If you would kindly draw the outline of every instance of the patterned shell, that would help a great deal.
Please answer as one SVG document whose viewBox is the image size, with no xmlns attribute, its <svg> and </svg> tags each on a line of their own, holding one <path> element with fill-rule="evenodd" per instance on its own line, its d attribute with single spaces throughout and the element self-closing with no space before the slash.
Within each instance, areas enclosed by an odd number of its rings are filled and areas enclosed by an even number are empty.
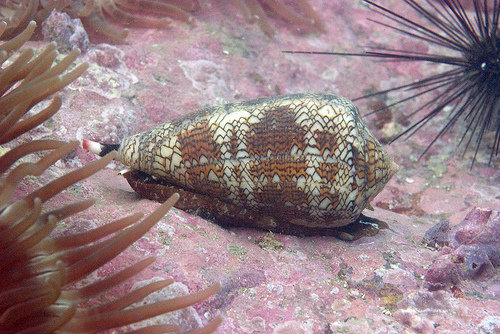
<svg viewBox="0 0 500 334">
<path fill-rule="evenodd" d="M 239 217 L 246 212 L 264 215 L 278 222 L 282 221 L 310 227 L 339 227 L 355 221 L 370 202 L 382 189 L 398 168 L 394 161 L 367 128 L 356 106 L 348 99 L 331 95 L 311 94 L 298 94 L 268 98 L 207 108 L 163 124 L 149 131 L 124 139 L 118 148 L 118 159 L 124 163 L 172 186 L 211 198 L 243 211 L 234 216 Z"/>
</svg>

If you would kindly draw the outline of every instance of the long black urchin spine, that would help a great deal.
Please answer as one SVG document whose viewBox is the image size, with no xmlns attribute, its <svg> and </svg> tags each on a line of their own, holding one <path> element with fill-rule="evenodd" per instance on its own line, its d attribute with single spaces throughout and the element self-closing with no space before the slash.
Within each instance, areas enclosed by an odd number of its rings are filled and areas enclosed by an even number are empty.
<svg viewBox="0 0 500 334">
<path fill-rule="evenodd" d="M 500 31 L 499 26 L 500 0 L 472 0 L 473 10 L 467 10 L 459 0 L 422 1 L 404 0 L 405 4 L 421 16 L 422 20 L 411 20 L 403 13 L 396 12 L 373 1 L 365 0 L 375 12 L 392 22 L 372 21 L 406 36 L 448 49 L 440 53 L 418 53 L 410 50 L 382 48 L 373 48 L 361 53 L 313 52 L 297 52 L 303 53 L 369 57 L 383 59 L 387 61 L 416 61 L 448 65 L 448 70 L 424 78 L 419 80 L 360 97 L 352 100 L 362 99 L 395 91 L 407 91 L 412 92 L 409 96 L 390 105 L 393 106 L 430 93 L 436 93 L 407 116 L 411 117 L 424 110 L 424 115 L 393 140 L 405 135 L 411 136 L 434 117 L 444 111 L 448 113 L 449 117 L 422 154 L 423 156 L 437 140 L 456 124 L 459 119 L 465 120 L 465 128 L 458 144 L 464 146 L 464 153 L 472 146 L 474 151 L 471 168 L 475 161 L 482 142 L 492 142 L 489 163 L 497 156 L 500 149 Z M 452 111 L 445 111 L 450 106 Z"/>
</svg>

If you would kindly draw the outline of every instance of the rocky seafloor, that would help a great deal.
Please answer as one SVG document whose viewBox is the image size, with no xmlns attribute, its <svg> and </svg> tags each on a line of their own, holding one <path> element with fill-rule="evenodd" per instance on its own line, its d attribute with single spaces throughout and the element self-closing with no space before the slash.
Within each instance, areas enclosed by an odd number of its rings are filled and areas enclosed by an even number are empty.
<svg viewBox="0 0 500 334">
<path fill-rule="evenodd" d="M 130 282 L 108 292 L 106 298 L 131 289 L 134 284 L 153 279 L 171 277 L 178 282 L 169 290 L 163 290 L 158 294 L 169 295 L 196 291 L 215 282 L 221 282 L 222 288 L 214 297 L 192 308 L 158 317 L 158 321 L 182 324 L 185 329 L 195 328 L 220 313 L 224 319 L 217 333 L 500 333 L 500 212 L 500 178 L 498 157 L 488 166 L 489 151 L 482 148 L 472 169 L 470 151 L 462 159 L 457 146 L 464 125 L 459 124 L 432 147 L 428 154 L 419 159 L 420 155 L 446 119 L 446 115 L 440 115 L 411 138 L 388 145 L 387 149 L 401 168 L 372 204 L 376 211 L 365 214 L 385 221 L 390 226 L 376 235 L 349 242 L 326 236 L 301 237 L 243 228 L 222 228 L 215 223 L 174 208 L 147 234 L 118 257 L 91 275 L 88 281 L 97 280 L 148 255 L 157 255 L 156 262 Z M 309 0 L 324 21 L 325 32 L 295 33 L 293 26 L 277 18 L 269 18 L 277 34 L 270 39 L 255 25 L 247 24 L 232 5 L 214 1 L 205 3 L 192 24 L 174 21 L 167 29 L 131 29 L 125 45 L 74 43 L 88 49 L 79 58 L 91 64 L 86 73 L 62 91 L 63 106 L 57 115 L 21 140 L 55 137 L 67 140 L 84 139 L 116 143 L 123 137 L 149 129 L 157 124 L 205 106 L 280 94 L 315 92 L 334 94 L 354 98 L 373 90 L 383 90 L 424 76 L 443 67 L 412 63 L 383 63 L 361 58 L 284 54 L 282 50 L 359 51 L 363 46 L 379 43 L 391 47 L 403 46 L 411 50 L 440 51 L 436 47 L 398 35 L 369 21 L 374 16 L 361 1 L 333 1 Z M 70 233 L 91 228 L 136 211 L 149 213 L 159 204 L 138 197 L 116 172 L 125 167 L 115 162 L 104 170 L 57 196 L 52 204 L 93 197 L 98 201 L 94 207 L 58 226 L 57 233 Z M 394 107 L 388 121 L 367 117 L 366 122 L 379 138 L 389 137 L 408 122 L 405 116 L 423 101 L 416 99 Z M 40 179 L 26 181 L 19 191 L 32 189 L 55 175 L 61 175 L 96 158 L 81 149 L 56 165 Z M 401 1 L 388 0 L 381 3 L 397 10 L 405 10 Z M 394 93 L 377 102 L 389 104 L 403 95 Z M 363 114 L 371 102 L 357 102 Z M 35 47 L 43 46 L 45 42 L 30 42 Z"/>
</svg>

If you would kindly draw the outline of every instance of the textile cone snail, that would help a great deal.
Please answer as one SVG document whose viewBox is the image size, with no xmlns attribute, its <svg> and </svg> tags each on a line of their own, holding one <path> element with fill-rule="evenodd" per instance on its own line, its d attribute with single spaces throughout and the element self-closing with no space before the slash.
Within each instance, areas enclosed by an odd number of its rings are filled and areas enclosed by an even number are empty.
<svg viewBox="0 0 500 334">
<path fill-rule="evenodd" d="M 141 196 L 156 200 L 162 200 L 174 192 L 180 192 L 182 200 L 175 206 L 184 209 L 192 209 L 205 216 L 210 216 L 224 223 L 271 228 L 283 223 L 316 228 L 330 228 L 344 226 L 357 220 L 363 210 L 370 207 L 370 202 L 381 190 L 398 169 L 397 165 L 367 128 L 356 106 L 348 99 L 332 95 L 312 94 L 298 94 L 266 98 L 206 108 L 160 125 L 152 130 L 126 138 L 118 145 L 101 144 L 85 140 L 82 146 L 100 155 L 117 149 L 117 159 L 132 168 L 123 175 Z"/>
</svg>

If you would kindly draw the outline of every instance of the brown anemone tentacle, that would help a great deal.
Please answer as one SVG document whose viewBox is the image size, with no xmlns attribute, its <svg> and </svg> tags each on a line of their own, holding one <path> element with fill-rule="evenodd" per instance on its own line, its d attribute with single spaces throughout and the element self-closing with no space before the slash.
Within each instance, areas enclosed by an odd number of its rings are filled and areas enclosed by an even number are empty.
<svg viewBox="0 0 500 334">
<path fill-rule="evenodd" d="M 192 11 L 196 10 L 199 6 L 199 1 L 197 0 L 188 0 L 190 1 L 182 0 L 164 0 L 163 2 L 168 4 L 179 8 L 185 11 Z M 141 1 L 139 0 L 131 0 L 134 1 Z"/>
<path fill-rule="evenodd" d="M 64 268 L 64 264 L 55 256 L 44 256 L 34 259 L 30 257 L 29 249 L 23 254 L 16 254 L 16 261 L 12 265 L 8 267 L 10 271 L 9 275 L 5 275 L 1 284 L 0 285 L 2 289 L 6 289 L 17 288 L 21 286 L 30 286 L 37 287 L 50 281 L 53 282 L 62 282 L 61 287 L 65 279 L 65 275 L 64 271 L 60 271 Z"/>
<path fill-rule="evenodd" d="M 99 294 L 110 289 L 111 288 L 137 274 L 150 265 L 155 261 L 156 257 L 148 257 L 122 270 L 115 274 L 81 288 L 77 290 L 64 291 L 63 294 L 66 299 L 71 299 L 77 301 L 82 301 Z"/>
<path fill-rule="evenodd" d="M 304 25 L 314 25 L 314 20 L 306 16 L 301 15 L 291 9 L 287 6 L 280 0 L 260 0 L 265 4 L 271 8 L 276 13 L 281 17 L 286 20 L 295 24 Z"/>
<path fill-rule="evenodd" d="M 95 315 L 102 315 L 111 312 L 124 309 L 129 306 L 141 300 L 152 293 L 162 289 L 174 283 L 173 279 L 167 279 L 165 280 L 157 281 L 132 291 L 121 297 L 105 304 L 102 304 L 92 308 L 83 310 L 81 311 L 85 311 L 80 314 L 77 313 L 76 316 L 80 316 L 89 317 Z"/>
<path fill-rule="evenodd" d="M 40 215 L 42 207 L 41 202 L 37 197 L 33 202 L 33 206 L 28 209 L 26 205 L 26 211 L 14 210 L 12 211 L 25 215 L 19 220 L 16 218 L 12 217 L 6 218 L 9 219 L 10 218 L 12 223 L 10 227 L 4 230 L 2 229 L 4 236 L 0 241 L 0 250 L 6 249 L 7 245 L 12 243 L 23 233 L 31 226 L 33 225 Z M 25 205 L 25 203 L 25 202 L 18 201 L 16 202 Z"/>
<path fill-rule="evenodd" d="M 18 254 L 22 254 L 23 250 L 31 248 L 48 235 L 54 228 L 57 222 L 57 218 L 51 215 L 43 219 L 38 219 L 37 222 L 26 231 L 27 235 L 2 251 L 2 267 L 6 267 L 18 259 Z"/>
<path fill-rule="evenodd" d="M 23 30 L 26 25 L 34 18 L 35 18 L 39 3 L 39 0 L 20 0 L 19 6 L 16 6 L 15 10 L 15 14 L 8 18 L 8 25 L 6 35 L 11 36 L 18 33 Z"/>
<path fill-rule="evenodd" d="M 145 234 L 148 230 L 170 210 L 178 199 L 180 195 L 174 194 L 147 217 L 141 222 L 126 229 L 110 239 L 112 241 L 106 246 L 98 251 L 74 264 L 68 268 L 68 284 L 85 276 L 113 258 L 122 251 Z"/>
<path fill-rule="evenodd" d="M 24 73 L 20 73 L 25 65 L 34 55 L 34 51 L 31 49 L 27 49 L 22 51 L 12 63 L 6 69 L 1 72 L 0 77 L 0 97 L 13 86 L 16 82 L 24 77 Z M 6 110 L 2 110 L 2 114 L 6 112 Z"/>
<path fill-rule="evenodd" d="M 42 96 L 48 97 L 51 94 L 46 94 L 50 88 L 60 84 L 60 78 L 56 77 L 52 77 L 45 81 L 34 84 L 28 84 L 25 86 L 18 89 L 15 89 L 6 95 L 2 96 L 0 99 L 0 110 L 10 111 L 18 105 L 21 104 L 25 104 L 29 105 L 38 99 L 38 101 L 43 100 L 38 98 Z"/>
<path fill-rule="evenodd" d="M 319 31 L 325 32 L 325 26 L 323 21 L 318 14 L 307 1 L 297 0 L 299 1 L 295 1 L 295 3 L 302 12 L 308 17 L 312 19 L 313 19 L 313 23 Z"/>
<path fill-rule="evenodd" d="M 255 18 L 248 7 L 243 0 L 229 0 L 232 4 L 235 8 L 236 7 L 245 20 L 246 22 L 253 23 L 255 22 Z"/>
<path fill-rule="evenodd" d="M 50 150 L 57 149 L 63 146 L 66 142 L 61 141 L 57 140 L 48 140 L 36 140 L 21 144 L 0 156 L 0 174 L 5 172 L 9 168 L 18 160 L 23 157 L 29 154 L 46 150 Z"/>
<path fill-rule="evenodd" d="M 55 249 L 61 250 L 73 248 L 81 246 L 87 245 L 97 240 L 105 237 L 123 229 L 130 225 L 131 225 L 138 221 L 143 215 L 142 213 L 135 213 L 135 214 L 116 220 L 113 222 L 109 223 L 97 228 L 84 232 L 67 236 L 54 238 L 51 242 Z"/>
<path fill-rule="evenodd" d="M 33 101 L 36 103 L 48 97 L 54 93 L 60 90 L 69 84 L 85 72 L 89 66 L 88 63 L 80 63 L 74 68 L 70 71 L 59 75 L 54 78 L 58 79 L 54 85 L 49 85 L 47 90 L 43 94 Z M 51 80 L 51 78 L 46 80 Z"/>
<path fill-rule="evenodd" d="M 0 205 L 2 210 L 6 206 L 9 199 L 18 183 L 22 180 L 21 179 L 28 175 L 38 176 L 55 162 L 76 148 L 79 143 L 75 141 L 76 142 L 71 142 L 47 154 L 36 163 L 23 163 L 16 167 L 7 175 L 4 186 L 0 194 Z M 37 194 L 46 196 L 46 192 L 39 190 L 42 189 L 47 189 L 47 187 L 39 188 L 38 193 L 34 192 L 25 198 L 32 201 L 36 197 L 40 198 L 43 202 L 46 200 Z M 54 188 L 53 194 L 57 193 Z M 55 180 L 60 182 L 60 179 Z M 54 181 L 48 184 L 54 183 Z"/>
<path fill-rule="evenodd" d="M 87 0 L 82 4 L 81 2 L 71 1 L 70 6 L 65 9 L 65 12 L 69 14 L 72 17 L 78 17 L 80 18 L 89 16 L 92 12 L 94 8 L 95 4 L 95 0 Z"/>
<path fill-rule="evenodd" d="M 42 61 L 56 50 L 56 44 L 57 43 L 53 42 L 46 45 L 44 49 L 37 55 L 31 58 L 29 62 L 26 63 L 21 67 L 17 69 L 17 76 L 15 80 L 19 81 L 23 79 L 28 82 L 30 81 L 28 76 L 32 73 L 34 68 L 38 66 L 37 70 L 40 70 L 41 68 L 39 65 Z M 51 63 L 47 65 L 50 67 L 53 64 Z M 47 68 L 43 68 L 43 71 L 47 70 Z M 22 81 L 21 85 L 24 83 Z M 25 79 L 28 78 L 28 80 Z"/>
<path fill-rule="evenodd" d="M 49 62 L 52 57 L 53 52 L 56 56 L 57 54 L 54 50 L 41 59 L 43 60 L 35 66 L 33 68 L 27 76 L 25 80 L 29 80 L 30 83 L 36 83 L 45 80 L 49 78 L 63 73 L 73 63 L 80 53 L 79 49 L 74 49 L 69 53 L 55 65 L 52 67 L 53 59 Z"/>
<path fill-rule="evenodd" d="M 266 35 L 270 36 L 274 36 L 275 32 L 266 18 L 267 17 L 264 11 L 261 6 L 257 0 L 247 0 L 246 3 L 249 9 L 252 14 L 251 16 Z"/>
<path fill-rule="evenodd" d="M 93 30 L 102 34 L 108 37 L 111 41 L 111 42 L 119 44 L 124 43 L 125 39 L 128 35 L 129 31 L 128 29 L 120 29 L 116 28 L 110 24 L 106 21 L 102 12 L 102 9 L 94 9 L 94 10 L 89 16 L 81 18 L 82 22 L 86 25 L 90 26 Z"/>
<path fill-rule="evenodd" d="M 178 332 L 182 329 L 178 326 L 174 325 L 153 325 L 136 330 L 128 332 L 128 334 L 159 334 L 175 332 Z"/>
<path fill-rule="evenodd" d="M 106 13 L 120 21 L 125 25 L 129 26 L 148 27 L 157 27 L 159 28 L 167 26 L 171 23 L 171 19 L 167 18 L 146 18 L 129 13 L 123 10 L 116 5 L 115 1 L 111 0 L 104 0 L 102 3 L 103 8 Z"/>
<path fill-rule="evenodd" d="M 10 128 L 0 139 L 0 144 L 8 142 L 14 139 L 41 124 L 54 115 L 59 109 L 62 103 L 60 97 L 54 97 L 49 105 L 41 111 L 29 118 L 24 120 L 19 121 Z"/>
<path fill-rule="evenodd" d="M 30 286 L 23 286 L 16 288 L 11 289 L 5 292 L 0 294 L 0 309 L 2 313 L 14 305 L 24 302 L 31 299 L 46 295 L 49 293 L 53 293 L 54 291 L 51 285 L 47 284 L 47 285 L 42 286 L 38 289 L 34 289 Z"/>
<path fill-rule="evenodd" d="M 37 202 L 41 204 L 40 200 L 35 198 L 31 204 L 27 201 L 23 199 L 19 200 L 8 206 L 0 212 L 0 231 L 4 232 L 12 228 L 16 228 L 19 220 L 27 215 L 31 209 Z M 5 236 L 5 233 L 2 233 L 2 236 Z"/>
<path fill-rule="evenodd" d="M 0 35 L 1 37 L 4 33 L 7 27 L 7 22 L 3 21 L 0 21 Z"/>
<path fill-rule="evenodd" d="M 42 218 L 51 215 L 57 218 L 58 221 L 60 221 L 85 210 L 92 206 L 96 202 L 93 200 L 81 200 L 83 201 L 74 202 L 66 205 L 62 207 L 45 212 L 39 216 Z"/>
<path fill-rule="evenodd" d="M 0 133 L 4 134 L 12 128 L 16 123 L 29 109 L 29 107 L 30 101 L 22 101 L 13 107 L 9 114 L 1 120 L 0 125 Z"/>
<path fill-rule="evenodd" d="M 52 65 L 58 54 L 55 49 L 55 43 L 50 43 L 46 48 L 39 57 L 35 58 L 33 64 L 28 64 L 29 73 L 25 76 L 23 82 L 18 86 L 21 87 L 30 83 L 34 84 L 35 83 L 40 82 L 49 77 L 54 76 L 51 75 L 52 69 Z"/>
<path fill-rule="evenodd" d="M 49 307 L 49 310 L 54 310 L 54 314 L 58 316 L 47 317 L 36 326 L 30 326 L 21 332 L 24 334 L 52 333 L 56 331 L 59 332 L 59 329 L 73 317 L 75 313 L 77 307 L 72 304 L 68 305 L 58 306 L 53 306 Z M 40 314 L 40 317 L 42 317 L 46 314 Z"/>
<path fill-rule="evenodd" d="M 173 5 L 166 2 L 160 2 L 156 0 L 116 0 L 117 5 L 123 8 L 130 10 L 139 10 L 145 13 L 155 15 L 164 15 L 171 18 L 181 21 L 185 22 L 189 22 L 193 19 L 190 14 L 187 10 L 191 11 L 195 8 L 186 9 L 182 9 L 177 5 Z M 146 22 L 150 17 L 145 18 Z M 138 15 L 137 18 L 141 18 Z"/>
<path fill-rule="evenodd" d="M 36 27 L 36 25 L 35 21 L 30 21 L 29 23 L 23 31 L 13 38 L 5 42 L 0 46 L 0 50 L 4 50 L 8 52 L 9 53 L 17 50 L 25 43 L 30 39 L 33 34 Z"/>
<path fill-rule="evenodd" d="M 63 328 L 77 333 L 85 332 L 89 325 L 96 330 L 104 330 L 123 325 L 125 320 L 128 323 L 133 323 L 161 314 L 184 308 L 192 305 L 207 298 L 220 289 L 220 284 L 217 283 L 205 289 L 192 294 L 134 308 L 93 315 L 80 320 L 77 325 L 70 322 Z"/>
<path fill-rule="evenodd" d="M 74 264 L 82 259 L 87 257 L 101 249 L 111 243 L 113 239 L 111 238 L 104 241 L 97 243 L 87 244 L 77 247 L 79 245 L 75 245 L 75 247 L 67 247 L 68 249 L 61 252 L 58 255 L 61 260 L 65 261 L 68 266 Z M 121 219 L 119 220 L 124 228 L 136 222 L 141 218 L 141 214 L 137 213 Z M 94 241 L 89 238 L 89 243 Z M 63 248 L 56 245 L 57 249 Z"/>
<path fill-rule="evenodd" d="M 37 197 L 41 199 L 44 202 L 51 198 L 67 187 L 94 174 L 98 171 L 106 166 L 114 157 L 116 153 L 112 152 L 105 156 L 75 171 L 66 174 L 29 194 L 26 198 L 27 200 L 31 200 Z M 77 142 L 70 142 L 73 148 L 75 148 L 80 144 Z"/>
</svg>

